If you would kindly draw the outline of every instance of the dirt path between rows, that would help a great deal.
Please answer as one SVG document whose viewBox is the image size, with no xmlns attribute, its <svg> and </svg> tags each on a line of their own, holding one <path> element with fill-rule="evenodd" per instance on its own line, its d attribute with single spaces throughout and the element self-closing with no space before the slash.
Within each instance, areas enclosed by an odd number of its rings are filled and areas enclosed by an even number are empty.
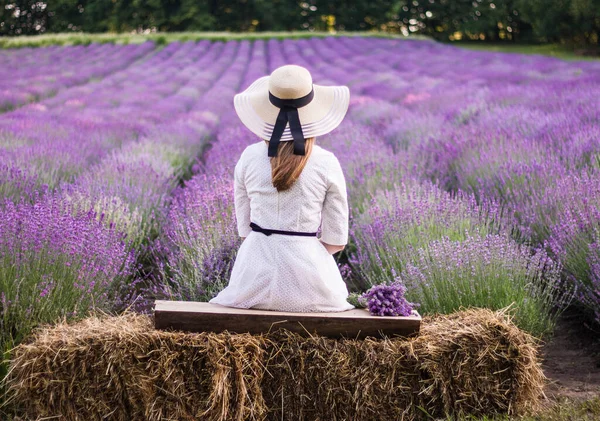
<svg viewBox="0 0 600 421">
<path fill-rule="evenodd" d="M 544 372 L 551 382 L 546 389 L 546 395 L 553 401 L 563 398 L 569 398 L 575 400 L 585 400 L 600 396 L 600 327 L 590 328 L 586 327 L 579 314 L 570 313 L 562 316 L 557 325 L 554 336 L 542 349 L 543 367 Z"/>
</svg>

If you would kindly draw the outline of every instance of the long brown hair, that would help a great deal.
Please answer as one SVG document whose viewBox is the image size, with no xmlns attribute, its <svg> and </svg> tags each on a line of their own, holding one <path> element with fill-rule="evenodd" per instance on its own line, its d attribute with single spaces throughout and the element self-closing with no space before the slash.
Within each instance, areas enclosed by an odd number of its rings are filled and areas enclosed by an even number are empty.
<svg viewBox="0 0 600 421">
<path fill-rule="evenodd" d="M 299 177 L 306 164 L 311 152 L 315 137 L 305 139 L 305 155 L 297 155 L 293 154 L 293 141 L 279 142 L 277 156 L 270 158 L 272 173 L 272 182 L 277 191 L 284 191 L 289 189 Z"/>
</svg>

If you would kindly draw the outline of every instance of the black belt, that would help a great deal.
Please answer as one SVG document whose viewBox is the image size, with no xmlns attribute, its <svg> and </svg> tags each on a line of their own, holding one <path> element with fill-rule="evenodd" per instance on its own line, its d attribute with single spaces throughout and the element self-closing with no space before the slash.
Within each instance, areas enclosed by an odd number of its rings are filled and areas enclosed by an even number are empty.
<svg viewBox="0 0 600 421">
<path fill-rule="evenodd" d="M 304 232 L 295 232 L 291 231 L 275 230 L 262 228 L 256 224 L 252 222 L 249 224 L 253 231 L 260 232 L 268 236 L 272 234 L 290 235 L 295 236 L 316 236 L 317 232 L 312 233 Z"/>
</svg>

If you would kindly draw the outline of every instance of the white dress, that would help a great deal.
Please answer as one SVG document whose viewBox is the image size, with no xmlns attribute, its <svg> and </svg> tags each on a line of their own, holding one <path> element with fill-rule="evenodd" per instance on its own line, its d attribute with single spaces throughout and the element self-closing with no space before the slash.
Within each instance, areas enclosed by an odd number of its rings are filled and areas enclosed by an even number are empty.
<svg viewBox="0 0 600 421">
<path fill-rule="evenodd" d="M 348 238 L 348 205 L 345 179 L 339 162 L 334 154 L 314 144 L 306 165 L 299 177 L 289 190 L 278 192 L 271 182 L 271 168 L 266 142 L 262 141 L 246 147 L 235 168 L 234 181 L 235 206 L 238 234 L 245 238 L 238 251 L 228 286 L 209 302 L 231 307 L 264 309 L 293 312 L 329 312 L 349 310 L 355 308 L 346 301 L 348 292 L 334 258 L 320 242 L 318 238 L 275 234 L 267 235 L 250 229 L 249 222 L 254 222 L 262 228 L 300 232 L 316 232 L 321 225 L 321 241 L 334 245 L 346 245 Z"/>
</svg>

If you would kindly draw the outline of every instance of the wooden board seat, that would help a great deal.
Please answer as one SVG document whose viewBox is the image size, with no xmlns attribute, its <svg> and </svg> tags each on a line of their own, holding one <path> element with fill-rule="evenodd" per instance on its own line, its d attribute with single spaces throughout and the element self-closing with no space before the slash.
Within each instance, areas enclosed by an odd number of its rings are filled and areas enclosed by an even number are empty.
<svg viewBox="0 0 600 421">
<path fill-rule="evenodd" d="M 255 334 L 271 332 L 279 328 L 283 328 L 304 335 L 315 334 L 328 337 L 363 338 L 369 336 L 378 337 L 382 334 L 388 336 L 406 336 L 418 333 L 422 317 L 415 311 L 409 317 L 373 316 L 365 309 L 355 309 L 341 312 L 319 313 L 294 313 L 263 310 L 230 308 L 212 303 L 157 300 L 155 304 L 155 328 L 160 329 L 169 329 L 193 332 L 220 332 L 224 331 Z"/>
</svg>

